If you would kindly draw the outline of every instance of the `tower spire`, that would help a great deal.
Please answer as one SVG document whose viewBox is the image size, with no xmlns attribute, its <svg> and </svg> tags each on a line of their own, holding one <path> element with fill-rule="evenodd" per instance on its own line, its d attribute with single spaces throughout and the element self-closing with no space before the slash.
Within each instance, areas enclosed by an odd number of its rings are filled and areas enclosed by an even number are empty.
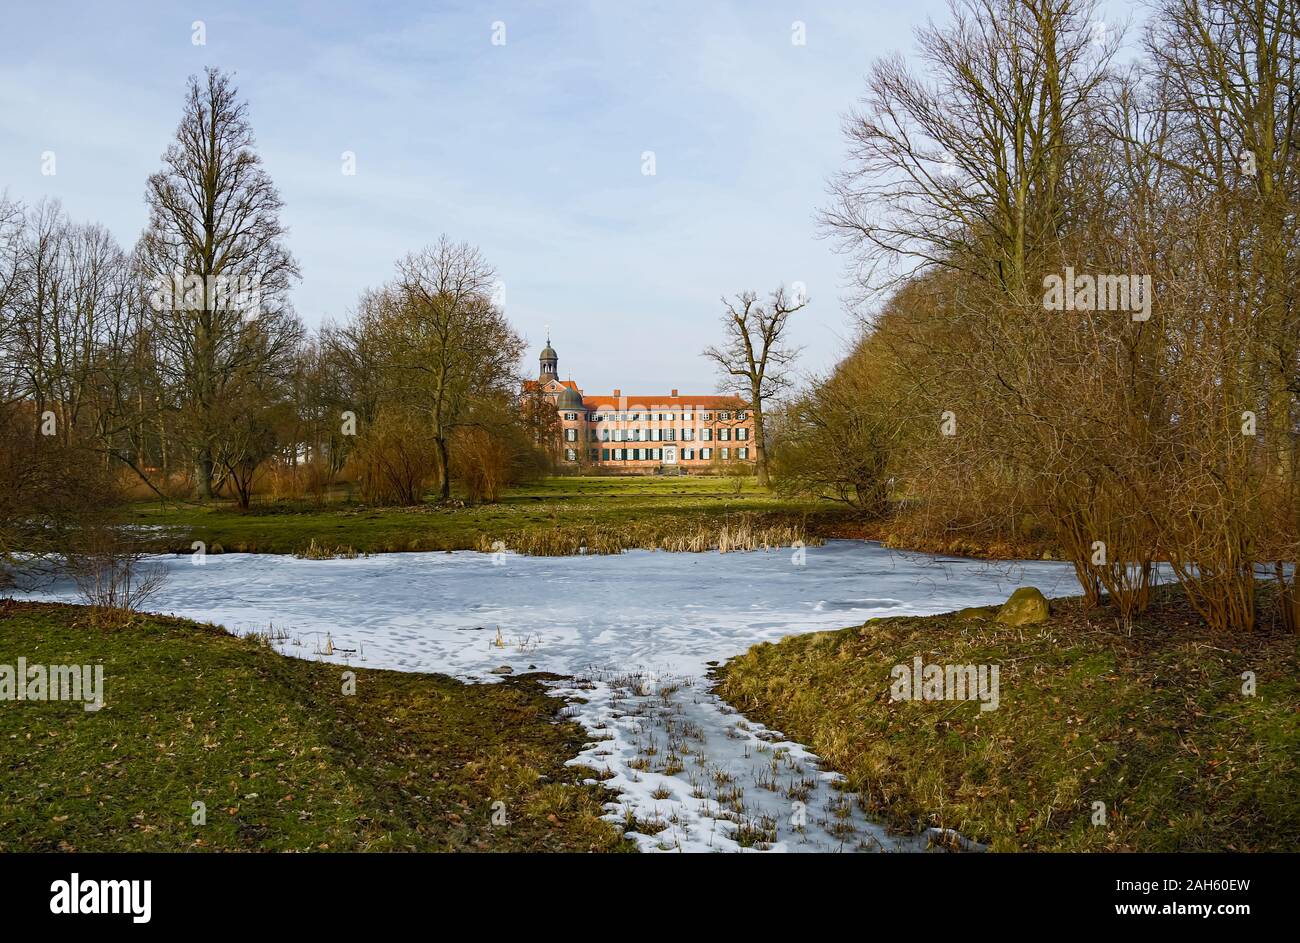
<svg viewBox="0 0 1300 943">
<path fill-rule="evenodd" d="M 540 371 L 539 375 L 541 380 L 558 379 L 558 356 L 552 346 L 548 328 L 547 335 L 547 344 L 539 357 Z"/>
</svg>

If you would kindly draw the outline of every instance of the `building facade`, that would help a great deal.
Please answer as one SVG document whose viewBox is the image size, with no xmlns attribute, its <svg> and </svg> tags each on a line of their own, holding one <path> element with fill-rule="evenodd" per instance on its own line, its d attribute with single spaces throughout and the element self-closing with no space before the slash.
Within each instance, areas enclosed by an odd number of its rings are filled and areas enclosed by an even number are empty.
<svg viewBox="0 0 1300 943">
<path fill-rule="evenodd" d="M 540 395 L 552 403 L 559 417 L 556 453 L 561 466 L 598 473 L 625 471 L 644 473 L 667 472 L 688 473 L 718 471 L 754 462 L 752 413 L 740 397 L 720 395 L 682 395 L 674 388 L 669 394 L 628 395 L 616 388 L 611 395 L 586 395 L 572 379 L 560 380 L 558 372 L 558 356 L 549 341 L 539 357 L 539 378 L 525 383 L 525 393 Z"/>
</svg>

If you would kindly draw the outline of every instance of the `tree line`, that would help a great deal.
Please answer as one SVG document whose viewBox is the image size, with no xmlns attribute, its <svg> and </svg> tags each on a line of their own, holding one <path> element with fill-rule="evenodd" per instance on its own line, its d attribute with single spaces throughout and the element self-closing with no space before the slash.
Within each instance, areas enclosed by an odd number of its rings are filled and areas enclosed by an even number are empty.
<svg viewBox="0 0 1300 943">
<path fill-rule="evenodd" d="M 773 423 L 774 463 L 782 488 L 829 495 L 871 515 L 896 510 L 894 528 L 914 539 L 970 535 L 984 540 L 1044 534 L 1066 553 L 1091 603 L 1107 602 L 1125 622 L 1149 605 L 1159 563 L 1167 565 L 1205 621 L 1223 631 L 1253 628 L 1262 585 L 1271 585 L 1281 620 L 1294 631 L 1300 624 L 1295 567 L 1300 558 L 1300 311 L 1297 294 L 1300 205 L 1300 34 L 1294 0 L 1162 0 L 1154 5 L 1128 62 L 1121 30 L 1104 27 L 1092 0 L 955 0 L 952 21 L 917 32 L 917 69 L 895 55 L 872 65 L 861 105 L 844 119 L 849 162 L 833 180 L 822 222 L 846 252 L 863 316 L 862 334 L 849 356 L 787 404 Z"/>
<path fill-rule="evenodd" d="M 430 487 L 445 500 L 456 477 L 473 499 L 494 499 L 506 484 L 545 470 L 552 458 L 545 411 L 525 408 L 515 367 L 524 344 L 495 301 L 495 273 L 477 249 L 444 238 L 397 261 L 391 281 L 362 295 L 349 321 L 308 331 L 288 298 L 300 271 L 287 243 L 280 196 L 258 154 L 247 108 L 230 76 L 211 69 L 189 81 L 180 122 L 157 171 L 144 183 L 148 223 L 134 246 L 122 247 L 102 225 L 72 221 L 56 201 L 25 205 L 0 194 L 0 540 L 0 553 L 63 546 L 77 521 L 111 506 L 125 484 L 168 499 L 230 497 L 247 509 L 258 483 L 319 497 L 350 462 L 364 501 L 421 502 Z"/>
</svg>

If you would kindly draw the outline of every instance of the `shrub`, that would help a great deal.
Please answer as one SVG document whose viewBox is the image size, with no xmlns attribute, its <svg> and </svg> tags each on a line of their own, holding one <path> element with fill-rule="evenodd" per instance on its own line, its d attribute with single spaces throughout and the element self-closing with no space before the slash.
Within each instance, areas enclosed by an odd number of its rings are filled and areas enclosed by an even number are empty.
<svg viewBox="0 0 1300 943">
<path fill-rule="evenodd" d="M 380 415 L 369 427 L 358 443 L 353 456 L 358 473 L 361 497 L 366 503 L 409 505 L 421 503 L 425 490 L 436 477 L 438 462 L 436 446 L 428 430 L 412 414 L 390 410 Z"/>
</svg>

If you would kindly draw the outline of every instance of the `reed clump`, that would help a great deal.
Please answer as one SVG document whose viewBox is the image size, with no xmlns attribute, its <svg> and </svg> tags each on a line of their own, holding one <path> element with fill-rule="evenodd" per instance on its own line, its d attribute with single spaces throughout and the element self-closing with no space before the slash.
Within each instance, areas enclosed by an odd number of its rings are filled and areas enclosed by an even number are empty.
<svg viewBox="0 0 1300 943">
<path fill-rule="evenodd" d="M 500 536 L 480 534 L 475 548 L 484 552 L 499 551 L 503 545 L 509 551 L 536 556 L 563 556 L 581 554 L 615 554 L 632 549 L 649 549 L 673 552 L 733 552 L 776 549 L 800 543 L 806 546 L 823 544 L 822 538 L 809 535 L 803 522 L 765 519 L 759 515 L 746 513 L 698 522 L 671 520 L 659 522 L 631 522 L 615 526 L 607 524 L 559 525 Z"/>
<path fill-rule="evenodd" d="M 354 559 L 360 556 L 359 552 L 350 546 L 331 546 L 318 543 L 314 536 L 307 546 L 294 551 L 294 556 L 300 559 L 316 560 L 337 559 Z"/>
</svg>

